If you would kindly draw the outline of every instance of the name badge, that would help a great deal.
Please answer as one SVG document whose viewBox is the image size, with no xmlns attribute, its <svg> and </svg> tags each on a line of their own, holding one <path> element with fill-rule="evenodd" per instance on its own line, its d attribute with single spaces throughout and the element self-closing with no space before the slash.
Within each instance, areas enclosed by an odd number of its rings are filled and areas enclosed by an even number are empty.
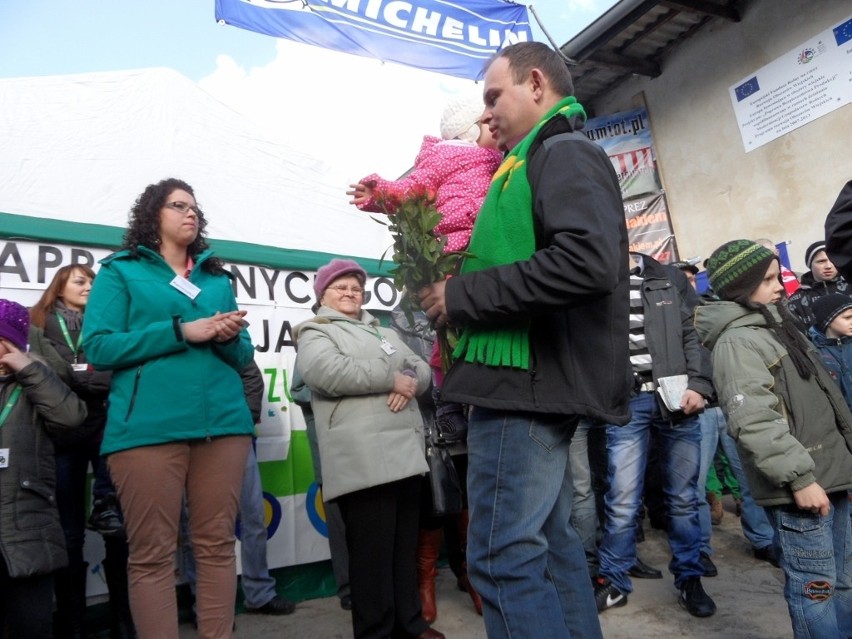
<svg viewBox="0 0 852 639">
<path fill-rule="evenodd" d="M 72 366 L 72 370 L 76 372 L 84 372 L 88 370 L 88 364 L 84 363 L 77 363 L 70 365 Z"/>
<path fill-rule="evenodd" d="M 194 300 L 200 292 L 201 289 L 182 276 L 176 276 L 170 283 L 170 285 L 191 299 Z"/>
<path fill-rule="evenodd" d="M 9 464 L 9 448 L 0 448 L 0 469 L 8 468 Z"/>
<path fill-rule="evenodd" d="M 384 338 L 382 338 L 381 348 L 386 354 L 391 355 L 396 352 L 396 348 L 389 342 Z"/>
</svg>

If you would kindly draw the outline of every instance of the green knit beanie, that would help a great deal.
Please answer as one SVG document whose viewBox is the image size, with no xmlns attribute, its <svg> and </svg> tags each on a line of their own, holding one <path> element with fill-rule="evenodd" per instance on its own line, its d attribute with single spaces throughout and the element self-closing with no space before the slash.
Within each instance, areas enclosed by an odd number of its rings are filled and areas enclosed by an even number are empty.
<svg viewBox="0 0 852 639">
<path fill-rule="evenodd" d="M 772 260 L 777 259 L 773 252 L 752 240 L 741 239 L 727 242 L 716 249 L 707 261 L 706 268 L 711 286 L 720 299 L 744 303 L 762 281 Z"/>
</svg>

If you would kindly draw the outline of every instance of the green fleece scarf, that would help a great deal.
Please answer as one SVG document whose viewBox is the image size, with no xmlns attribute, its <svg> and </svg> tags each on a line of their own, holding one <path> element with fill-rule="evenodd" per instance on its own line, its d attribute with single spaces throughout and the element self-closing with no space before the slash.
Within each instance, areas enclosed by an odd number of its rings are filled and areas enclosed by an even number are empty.
<svg viewBox="0 0 852 639">
<path fill-rule="evenodd" d="M 580 115 L 585 121 L 585 111 L 573 96 L 568 96 L 555 105 L 507 155 L 496 172 L 476 220 L 468 250 L 475 256 L 464 261 L 461 270 L 463 274 L 529 259 L 536 249 L 532 208 L 532 194 L 527 175 L 527 154 L 542 127 L 555 116 L 569 118 Z M 454 358 L 464 357 L 466 362 L 475 362 L 494 367 L 505 366 L 528 370 L 530 357 L 529 321 L 525 320 L 520 324 L 508 327 L 492 328 L 473 326 L 464 329 L 453 354 Z"/>
</svg>

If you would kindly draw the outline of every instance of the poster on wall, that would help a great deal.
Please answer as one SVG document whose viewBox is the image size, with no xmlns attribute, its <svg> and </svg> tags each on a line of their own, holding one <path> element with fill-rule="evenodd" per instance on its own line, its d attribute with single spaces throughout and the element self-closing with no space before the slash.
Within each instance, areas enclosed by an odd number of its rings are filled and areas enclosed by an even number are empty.
<svg viewBox="0 0 852 639">
<path fill-rule="evenodd" d="M 749 152 L 852 102 L 852 15 L 845 20 L 822 32 L 730 86 L 728 90 L 745 151 Z"/>
<path fill-rule="evenodd" d="M 589 119 L 583 130 L 587 137 L 601 146 L 606 152 L 617 174 L 624 204 L 630 250 L 650 255 L 662 263 L 667 263 L 678 260 L 678 253 L 664 192 L 662 188 L 646 109 L 641 107 L 633 110 Z"/>
<path fill-rule="evenodd" d="M 628 232 L 629 250 L 651 256 L 662 263 L 669 263 L 676 260 L 678 254 L 676 240 L 673 234 L 665 197 L 663 193 L 655 193 L 639 198 L 624 201 L 624 210 Z"/>
<path fill-rule="evenodd" d="M 265 392 L 260 423 L 256 425 L 258 459 L 264 494 L 268 541 L 268 566 L 274 568 L 321 561 L 330 557 L 322 498 L 314 478 L 312 459 L 302 412 L 290 395 L 290 384 L 296 356 L 292 328 L 312 316 L 314 272 L 283 270 L 252 265 L 226 263 L 225 267 L 232 273 L 234 291 L 239 307 L 247 311 L 248 329 L 255 347 L 255 361 L 263 373 Z M 0 240 L 0 296 L 30 306 L 37 301 L 60 267 L 69 264 L 86 264 L 98 271 L 98 261 L 109 254 L 109 250 L 86 247 L 24 241 Z M 102 566 L 104 551 L 101 536 L 87 533 L 84 556 L 89 565 L 88 595 L 98 595 L 106 592 Z M 371 311 L 390 311 L 398 302 L 399 295 L 389 278 L 369 278 L 363 305 Z"/>
</svg>

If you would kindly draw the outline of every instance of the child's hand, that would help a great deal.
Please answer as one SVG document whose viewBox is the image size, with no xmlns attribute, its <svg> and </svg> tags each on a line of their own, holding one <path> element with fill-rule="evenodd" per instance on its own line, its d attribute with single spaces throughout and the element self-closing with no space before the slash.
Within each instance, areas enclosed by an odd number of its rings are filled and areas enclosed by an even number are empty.
<svg viewBox="0 0 852 639">
<path fill-rule="evenodd" d="M 352 196 L 352 198 L 349 203 L 358 206 L 367 203 L 372 198 L 373 192 L 373 188 L 363 183 L 357 183 L 355 184 L 350 184 L 350 189 L 345 194 Z"/>
<path fill-rule="evenodd" d="M 0 342 L 6 351 L 0 358 L 0 366 L 15 372 L 19 371 L 28 365 L 32 361 L 28 355 L 8 340 L 0 338 Z"/>
<path fill-rule="evenodd" d="M 824 490 L 818 483 L 815 482 L 803 488 L 793 492 L 794 499 L 796 504 L 799 509 L 805 510 L 825 516 L 829 515 L 830 509 L 830 501 Z"/>
</svg>

